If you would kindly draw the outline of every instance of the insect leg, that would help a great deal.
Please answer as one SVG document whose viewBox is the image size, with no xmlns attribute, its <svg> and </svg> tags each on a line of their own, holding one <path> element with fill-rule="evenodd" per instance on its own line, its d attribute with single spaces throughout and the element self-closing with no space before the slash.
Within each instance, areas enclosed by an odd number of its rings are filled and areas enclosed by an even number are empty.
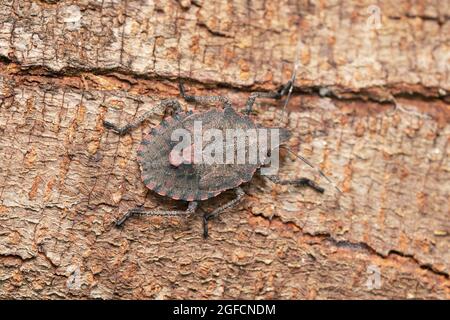
<svg viewBox="0 0 450 320">
<path fill-rule="evenodd" d="M 122 127 L 120 127 L 112 123 L 107 121 L 103 121 L 104 126 L 109 129 L 120 135 L 124 135 L 128 133 L 133 129 L 137 128 L 139 125 L 153 114 L 154 114 L 154 111 L 147 111 L 132 122 Z M 179 113 L 182 109 L 180 103 L 176 100 L 172 99 L 168 99 L 160 102 L 157 106 L 158 107 L 160 106 L 166 109 L 166 108 L 171 107 L 174 113 Z"/>
<path fill-rule="evenodd" d="M 198 206 L 198 202 L 192 201 L 194 202 L 189 202 L 189 204 L 187 210 L 183 211 L 179 210 L 166 210 L 168 211 L 160 210 L 155 210 L 145 211 L 140 207 L 135 208 L 130 210 L 123 215 L 120 219 L 115 222 L 115 225 L 118 227 L 122 225 L 128 218 L 134 215 L 148 216 L 152 215 L 171 216 L 189 215 L 195 212 Z"/>
<path fill-rule="evenodd" d="M 228 202 L 220 207 L 209 213 L 205 213 L 203 217 L 203 226 L 204 230 L 203 234 L 204 238 L 208 238 L 208 220 L 217 216 L 227 209 L 237 204 L 242 198 L 245 194 L 241 187 L 237 187 L 235 190 L 236 196 L 236 198 Z"/>
<path fill-rule="evenodd" d="M 215 102 L 220 102 L 222 103 L 224 108 L 229 107 L 231 107 L 231 103 L 229 99 L 227 97 L 221 96 L 197 96 L 187 95 L 185 91 L 184 85 L 180 81 L 179 86 L 180 93 L 184 100 L 188 102 L 202 103 Z"/>
<path fill-rule="evenodd" d="M 245 108 L 244 113 L 248 115 L 252 112 L 252 108 L 256 98 L 266 98 L 279 99 L 283 96 L 288 93 L 292 85 L 292 80 L 289 80 L 286 84 L 281 87 L 276 91 L 268 92 L 255 92 L 251 94 L 246 103 L 246 107 Z"/>
<path fill-rule="evenodd" d="M 266 176 L 268 179 L 277 184 L 284 185 L 306 186 L 307 186 L 311 188 L 320 193 L 324 193 L 324 189 L 318 185 L 313 181 L 307 178 L 299 178 L 291 180 L 283 180 L 281 179 L 277 176 Z"/>
</svg>

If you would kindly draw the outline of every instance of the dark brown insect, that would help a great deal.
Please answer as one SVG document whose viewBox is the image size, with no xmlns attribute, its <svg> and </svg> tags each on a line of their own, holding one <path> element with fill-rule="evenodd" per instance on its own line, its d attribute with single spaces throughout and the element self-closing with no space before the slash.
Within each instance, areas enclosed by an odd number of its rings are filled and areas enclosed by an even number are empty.
<svg viewBox="0 0 450 320">
<path fill-rule="evenodd" d="M 147 188 L 163 196 L 188 202 L 188 207 L 186 211 L 163 211 L 159 210 L 145 211 L 139 207 L 131 210 L 115 223 L 119 227 L 126 219 L 135 214 L 144 215 L 178 215 L 195 213 L 199 202 L 214 197 L 226 190 L 233 189 L 236 194 L 236 198 L 209 213 L 203 215 L 204 237 L 208 237 L 208 220 L 218 215 L 226 209 L 238 203 L 245 194 L 240 185 L 250 180 L 260 167 L 266 165 L 271 153 L 290 137 L 290 133 L 285 129 L 280 129 L 279 143 L 267 146 L 267 156 L 263 157 L 256 163 L 210 163 L 196 162 L 192 153 L 195 145 L 184 148 L 181 153 L 174 153 L 178 141 L 173 141 L 173 135 L 175 131 L 181 129 L 195 136 L 194 128 L 196 122 L 200 122 L 203 129 L 213 129 L 218 130 L 226 135 L 227 130 L 233 129 L 248 130 L 262 128 L 254 123 L 249 116 L 256 98 L 260 97 L 278 99 L 287 93 L 292 85 L 292 80 L 275 92 L 257 92 L 250 95 L 243 113 L 238 113 L 227 98 L 222 96 L 193 96 L 187 95 L 181 82 L 179 87 L 182 97 L 188 102 L 204 103 L 211 102 L 221 102 L 224 109 L 213 109 L 201 113 L 183 112 L 178 101 L 173 99 L 164 100 L 159 103 L 163 108 L 173 108 L 173 115 L 163 120 L 159 126 L 153 129 L 143 138 L 138 151 L 137 158 L 140 165 L 142 179 Z M 277 175 L 267 176 L 273 182 L 285 185 L 290 184 L 298 186 L 306 185 L 323 194 L 324 190 L 311 180 L 306 178 L 300 178 L 293 180 L 281 180 Z M 133 122 L 123 127 L 119 127 L 104 120 L 104 125 L 118 134 L 123 135 L 140 125 L 144 120 L 150 116 L 152 112 L 147 112 Z M 237 151 L 234 141 L 232 144 L 233 152 Z M 244 153 L 249 154 L 247 148 Z M 256 142 L 258 148 L 262 147 Z"/>
</svg>

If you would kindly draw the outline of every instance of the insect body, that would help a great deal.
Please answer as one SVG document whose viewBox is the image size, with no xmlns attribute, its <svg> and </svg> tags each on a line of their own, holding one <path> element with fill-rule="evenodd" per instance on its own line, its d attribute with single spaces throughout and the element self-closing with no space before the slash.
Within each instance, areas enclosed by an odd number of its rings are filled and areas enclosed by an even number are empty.
<svg viewBox="0 0 450 320">
<path fill-rule="evenodd" d="M 289 138 L 290 134 L 286 129 L 280 129 L 280 136 L 275 142 L 271 140 L 262 152 L 262 145 L 255 135 L 247 137 L 246 143 L 243 147 L 235 141 L 235 136 L 228 135 L 229 131 L 243 133 L 248 132 L 257 133 L 264 129 L 271 129 L 261 127 L 254 123 L 249 116 L 256 98 L 261 97 L 279 99 L 288 92 L 292 85 L 291 80 L 276 92 L 262 92 L 252 93 L 247 102 L 243 113 L 238 113 L 227 98 L 222 96 L 187 96 L 183 86 L 180 82 L 180 92 L 185 101 L 202 103 L 209 102 L 222 102 L 223 109 L 213 109 L 201 113 L 183 112 L 178 101 L 171 99 L 160 102 L 163 107 L 172 107 L 173 115 L 163 120 L 159 126 L 151 130 L 143 139 L 138 150 L 137 159 L 140 165 L 142 180 L 147 188 L 163 196 L 188 202 L 188 207 L 186 211 L 165 211 L 159 210 L 145 211 L 141 208 L 132 209 L 116 222 L 117 227 L 122 225 L 127 218 L 134 214 L 145 215 L 180 215 L 194 213 L 198 207 L 198 202 L 214 197 L 226 190 L 233 189 L 237 197 L 211 212 L 203 215 L 204 237 L 208 237 L 208 220 L 218 215 L 226 209 L 238 203 L 245 194 L 240 185 L 250 180 L 258 169 L 267 164 L 270 154 Z M 108 128 L 121 135 L 127 134 L 131 130 L 139 126 L 151 113 L 147 112 L 133 122 L 123 127 L 119 127 L 105 120 L 104 125 Z M 321 193 L 323 189 L 307 178 L 301 178 L 293 180 L 281 180 L 277 175 L 266 176 L 276 183 L 308 186 Z M 248 160 L 252 146 L 257 148 L 251 150 L 262 155 L 256 162 L 236 162 L 235 153 L 243 152 L 244 158 Z M 201 125 L 202 131 L 211 130 L 215 134 L 213 139 L 199 142 L 197 138 L 203 136 L 202 132 L 199 137 L 196 131 L 196 125 Z M 212 150 L 216 161 L 204 161 L 203 155 L 206 149 Z M 233 157 L 229 159 L 220 154 L 219 150 L 231 151 Z M 184 143 L 184 148 L 178 148 L 181 142 L 173 137 L 187 139 Z M 232 140 L 227 139 L 224 147 L 219 137 L 232 137 Z M 215 148 L 211 148 L 212 142 L 217 143 Z"/>
</svg>

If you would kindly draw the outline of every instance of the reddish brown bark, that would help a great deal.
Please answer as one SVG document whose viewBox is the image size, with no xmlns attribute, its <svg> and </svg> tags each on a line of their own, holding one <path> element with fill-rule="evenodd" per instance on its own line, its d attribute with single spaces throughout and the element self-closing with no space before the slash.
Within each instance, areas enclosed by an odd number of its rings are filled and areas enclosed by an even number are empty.
<svg viewBox="0 0 450 320">
<path fill-rule="evenodd" d="M 450 194 L 449 27 L 450 7 L 426 2 L 380 2 L 381 26 L 377 29 L 367 26 L 369 2 L 260 1 L 133 1 L 0 1 L 0 57 L 0 297 L 5 298 L 307 298 L 450 298 L 448 243 Z M 289 186 L 277 186 L 257 176 L 245 187 L 244 203 L 210 223 L 210 239 L 202 239 L 200 218 L 133 218 L 120 230 L 111 224 L 124 211 L 142 203 L 148 208 L 185 208 L 182 204 L 149 193 L 141 182 L 135 152 L 145 129 L 156 124 L 163 118 L 161 110 L 143 127 L 121 138 L 104 129 L 101 122 L 106 118 L 124 124 L 165 98 L 178 97 L 177 80 L 180 76 L 193 94 L 225 94 L 240 108 L 252 90 L 272 90 L 289 78 L 299 37 L 302 42 L 299 71 L 288 120 L 284 121 L 294 134 L 289 144 L 323 170 L 344 191 L 340 195 L 304 165 L 286 156 L 280 173 L 285 177 L 311 176 L 327 189 L 325 195 Z M 268 125 L 280 125 L 282 102 L 258 101 L 256 121 Z M 212 210 L 230 197 L 226 194 L 202 204 L 205 210 Z M 374 270 L 382 275 L 380 285 L 370 286 Z M 212 107 L 182 103 L 184 108 L 205 110 Z"/>
</svg>

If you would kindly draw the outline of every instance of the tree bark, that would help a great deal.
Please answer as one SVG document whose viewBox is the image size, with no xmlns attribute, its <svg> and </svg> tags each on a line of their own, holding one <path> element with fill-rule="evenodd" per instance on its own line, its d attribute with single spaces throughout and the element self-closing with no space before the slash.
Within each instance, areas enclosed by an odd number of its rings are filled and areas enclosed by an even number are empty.
<svg viewBox="0 0 450 320">
<path fill-rule="evenodd" d="M 250 1 L 236 0 L 98 1 L 0 0 L 0 247 L 0 298 L 116 298 L 165 299 L 270 298 L 275 299 L 450 298 L 449 264 L 450 200 L 450 76 L 450 8 L 447 2 L 409 1 L 378 1 L 375 8 L 370 1 Z M 299 41 L 299 70 L 287 117 L 282 114 L 283 101 L 257 100 L 254 121 L 269 126 L 286 126 L 294 133 L 288 145 L 326 173 L 341 188 L 341 193 L 302 163 L 285 154 L 280 171 L 283 177 L 311 177 L 327 190 L 323 196 L 308 189 L 276 185 L 259 176 L 244 186 L 246 194 L 241 205 L 210 221 L 210 238 L 203 240 L 200 214 L 186 218 L 132 217 L 121 230 L 112 225 L 123 212 L 138 205 L 159 209 L 186 208 L 185 204 L 150 193 L 141 181 L 135 154 L 143 133 L 163 119 L 162 111 L 153 108 L 160 99 L 179 97 L 177 83 L 180 78 L 194 95 L 221 94 L 228 96 L 236 108 L 242 108 L 251 91 L 272 91 L 290 78 Z M 124 124 L 152 108 L 156 113 L 144 126 L 121 138 L 102 127 L 103 119 Z M 227 192 L 202 204 L 202 210 L 211 211 L 231 197 Z M 215 106 L 188 104 L 180 100 L 184 109 L 206 110 Z"/>
</svg>

